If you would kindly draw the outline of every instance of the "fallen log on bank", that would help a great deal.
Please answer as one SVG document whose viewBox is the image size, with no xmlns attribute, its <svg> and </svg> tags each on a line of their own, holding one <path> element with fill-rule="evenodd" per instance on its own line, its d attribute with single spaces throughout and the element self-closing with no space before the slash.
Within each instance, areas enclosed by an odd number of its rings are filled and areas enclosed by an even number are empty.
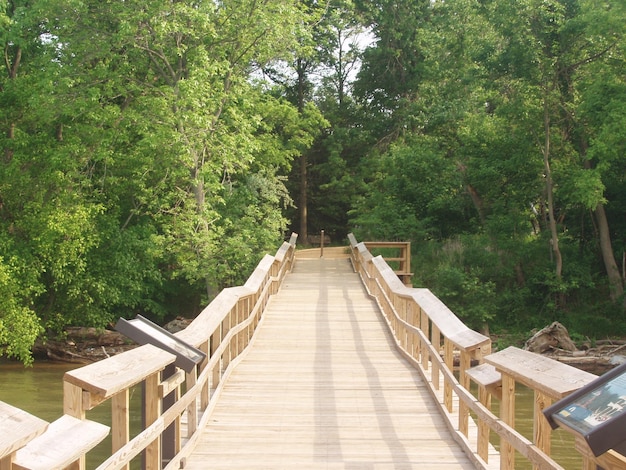
<svg viewBox="0 0 626 470">
<path fill-rule="evenodd" d="M 33 348 L 33 354 L 36 359 L 45 359 L 60 362 L 83 364 L 92 363 L 134 348 L 139 346 L 117 331 L 87 327 L 72 327 L 65 330 L 63 337 L 52 339 L 41 339 L 36 342 Z M 165 325 L 165 329 L 173 333 L 185 328 L 191 320 L 179 317 Z"/>
<path fill-rule="evenodd" d="M 618 365 L 626 361 L 626 341 L 619 341 L 603 340 L 597 341 L 592 348 L 591 341 L 584 343 L 579 349 L 570 337 L 567 329 L 560 322 L 554 322 L 535 333 L 525 344 L 524 349 L 547 356 L 555 360 L 600 376 Z"/>
</svg>

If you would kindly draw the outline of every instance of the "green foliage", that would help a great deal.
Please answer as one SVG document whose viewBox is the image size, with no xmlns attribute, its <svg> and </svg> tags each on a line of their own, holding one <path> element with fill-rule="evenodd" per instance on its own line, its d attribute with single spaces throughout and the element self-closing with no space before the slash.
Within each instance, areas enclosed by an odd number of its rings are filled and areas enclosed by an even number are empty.
<svg viewBox="0 0 626 470">
<path fill-rule="evenodd" d="M 480 237 L 464 236 L 460 236 L 450 239 L 440 245 L 430 241 L 428 251 L 425 247 L 419 247 L 420 255 L 415 261 L 422 266 L 428 266 L 428 269 L 420 269 L 413 280 L 414 285 L 427 286 L 457 315 L 469 326 L 478 330 L 482 329 L 493 320 L 498 312 L 498 287 L 493 280 L 493 271 L 502 267 L 497 255 L 484 249 L 485 240 Z"/>
<path fill-rule="evenodd" d="M 225 194 L 225 207 L 223 211 L 224 216 L 220 223 L 223 242 L 213 262 L 219 274 L 216 278 L 220 280 L 220 288 L 243 284 L 264 254 L 275 250 L 281 244 L 281 234 L 285 233 L 287 221 L 280 212 L 276 211 L 276 207 L 285 208 L 293 203 L 284 184 L 284 179 L 266 170 L 245 176 L 241 181 L 234 181 L 224 188 Z"/>
<path fill-rule="evenodd" d="M 140 1 L 18 0 L 0 3 L 0 34 L 5 64 L 0 80 L 0 348 L 4 354 L 30 362 L 29 348 L 37 335 L 58 333 L 67 325 L 106 326 L 117 317 L 142 313 L 158 320 L 196 310 L 222 287 L 243 282 L 262 254 L 274 249 L 291 223 L 298 222 L 294 204 L 305 174 L 311 232 L 323 229 L 338 241 L 350 230 L 360 239 L 412 240 L 417 282 L 431 288 L 472 326 L 527 331 L 549 320 L 567 320 L 573 334 L 589 325 L 590 334 L 624 330 L 620 300 L 605 301 L 625 280 L 607 280 L 607 258 L 617 266 L 626 245 L 626 111 L 626 9 L 621 1 L 600 4 L 594 0 L 488 0 L 336 2 L 230 0 L 204 3 Z M 365 47 L 355 83 L 363 30 L 376 37 Z M 563 262 L 562 272 L 555 272 L 557 241 Z M 606 212 L 606 227 L 598 217 L 598 208 Z"/>
<path fill-rule="evenodd" d="M 326 122 L 313 104 L 300 111 L 254 83 L 253 72 L 273 61 L 287 59 L 301 39 L 309 35 L 301 2 L 268 1 L 261 4 L 248 0 L 200 4 L 145 2 L 104 3 L 96 1 L 48 0 L 2 3 L 0 37 L 5 55 L 6 70 L 0 77 L 0 215 L 3 307 L 0 316 L 0 347 L 7 354 L 29 362 L 29 348 L 38 334 L 56 334 L 68 325 L 107 327 L 118 316 L 130 317 L 140 313 L 159 320 L 181 313 L 193 314 L 220 287 L 245 280 L 263 252 L 274 250 L 286 231 L 285 206 L 291 204 L 283 182 L 295 156 L 309 147 Z"/>
<path fill-rule="evenodd" d="M 471 328 L 479 330 L 495 317 L 492 305 L 495 298 L 495 285 L 491 282 L 483 282 L 477 277 L 476 273 L 463 271 L 452 267 L 443 267 L 436 270 L 427 285 L 432 285 L 433 292 Z"/>
<path fill-rule="evenodd" d="M 23 300 L 28 298 L 28 286 L 19 286 L 16 274 L 20 267 L 8 262 L 0 255 L 0 353 L 8 357 L 15 358 L 27 364 L 32 363 L 31 346 L 43 330 L 39 319 L 34 311 L 23 304 Z"/>
<path fill-rule="evenodd" d="M 371 161 L 366 162 L 367 174 L 375 179 L 368 181 L 368 192 L 351 213 L 354 214 L 352 222 L 355 226 L 355 232 L 363 239 L 395 239 L 400 236 L 415 240 L 423 240 L 448 236 L 464 228 L 456 223 L 448 223 L 464 213 L 466 201 L 458 197 L 462 191 L 460 176 L 453 161 L 446 159 L 444 151 L 437 140 L 417 137 L 415 140 L 395 143 L 386 155 L 373 155 Z"/>
<path fill-rule="evenodd" d="M 409 6 L 401 1 L 389 9 L 363 5 L 378 39 L 364 55 L 364 66 L 356 84 L 356 101 L 375 118 L 368 130 L 376 133 L 379 145 L 363 159 L 359 169 L 367 187 L 353 205 L 350 220 L 359 239 L 401 239 L 413 241 L 415 282 L 433 289 L 452 309 L 477 328 L 486 320 L 493 329 L 526 331 L 557 319 L 580 328 L 590 303 L 602 304 L 616 281 L 607 279 L 605 259 L 622 256 L 624 232 L 624 96 L 625 8 L 585 0 L 500 2 L 494 1 L 454 0 Z M 614 252 L 599 236 L 598 207 L 605 206 Z M 597 312 L 597 322 L 589 321 L 594 333 L 603 334 L 606 314 Z M 557 242 L 564 264 L 558 273 L 553 248 Z M 390 48 L 394 38 L 403 38 L 401 47 Z M 410 29 L 402 19 L 412 18 Z M 554 233 L 548 220 L 553 215 Z M 626 323 L 618 318 L 619 329 Z"/>
</svg>

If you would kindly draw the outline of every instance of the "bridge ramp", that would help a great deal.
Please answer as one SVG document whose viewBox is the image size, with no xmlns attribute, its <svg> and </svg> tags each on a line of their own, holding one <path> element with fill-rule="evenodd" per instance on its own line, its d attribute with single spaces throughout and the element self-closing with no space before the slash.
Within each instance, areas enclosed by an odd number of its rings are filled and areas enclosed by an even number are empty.
<svg viewBox="0 0 626 470">
<path fill-rule="evenodd" d="M 347 259 L 330 259 L 324 258 L 298 259 L 279 292 L 272 298 L 251 346 L 226 382 L 211 417 L 193 453 L 187 460 L 186 470 L 226 469 L 423 469 L 471 469 L 475 468 L 455 444 L 419 375 L 397 352 L 375 302 L 369 298 Z"/>
</svg>

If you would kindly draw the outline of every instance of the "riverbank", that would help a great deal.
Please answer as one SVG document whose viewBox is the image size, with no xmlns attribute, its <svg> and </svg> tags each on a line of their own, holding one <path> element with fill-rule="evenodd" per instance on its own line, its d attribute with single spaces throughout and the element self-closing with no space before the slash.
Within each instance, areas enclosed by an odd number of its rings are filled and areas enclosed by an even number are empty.
<svg viewBox="0 0 626 470">
<path fill-rule="evenodd" d="M 33 347 L 33 355 L 36 360 L 47 360 L 66 363 L 85 364 L 96 362 L 134 348 L 138 345 L 117 331 L 87 327 L 75 327 L 66 329 L 62 337 L 53 339 L 38 340 Z M 192 320 L 179 317 L 163 326 L 169 332 L 174 333 L 185 328 Z"/>
<path fill-rule="evenodd" d="M 606 339 L 575 344 L 570 338 L 565 328 L 556 322 L 534 333 L 534 335 L 517 346 L 543 355 L 577 368 L 597 375 L 601 375 L 616 366 L 626 362 L 626 339 Z M 82 327 L 80 328 L 68 328 L 62 338 L 36 342 L 33 351 L 35 360 L 44 360 L 67 363 L 80 364 L 92 363 L 134 348 L 138 345 L 116 331 Z M 185 328 L 192 320 L 180 317 L 164 325 L 165 329 L 173 333 Z M 499 343 L 506 343 L 501 336 L 497 338 Z"/>
<path fill-rule="evenodd" d="M 558 322 L 554 322 L 539 330 L 533 331 L 533 335 L 518 346 L 524 349 L 542 355 L 574 367 L 597 375 L 601 375 L 626 361 L 626 339 L 620 338 L 593 340 L 589 338 L 577 343 L 572 340 L 566 327 Z"/>
</svg>

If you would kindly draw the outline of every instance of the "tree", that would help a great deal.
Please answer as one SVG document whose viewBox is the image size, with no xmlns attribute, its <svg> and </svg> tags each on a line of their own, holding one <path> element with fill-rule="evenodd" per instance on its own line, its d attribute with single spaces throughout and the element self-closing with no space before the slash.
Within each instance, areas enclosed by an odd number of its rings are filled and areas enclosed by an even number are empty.
<svg viewBox="0 0 626 470">
<path fill-rule="evenodd" d="M 576 92 L 586 69 L 612 55 L 623 36 L 623 27 L 618 19 L 620 13 L 614 9 L 598 6 L 595 2 L 579 1 L 556 1 L 552 2 L 529 2 L 507 19 L 509 25 L 516 25 L 519 44 L 527 44 L 527 58 L 524 65 L 537 64 L 534 73 L 527 70 L 523 72 L 531 86 L 541 91 L 536 95 L 541 104 L 543 128 L 542 142 L 537 142 L 543 157 L 545 177 L 546 205 L 549 222 L 551 246 L 555 259 L 555 272 L 557 283 L 562 283 L 563 261 L 559 241 L 555 195 L 554 158 L 559 157 L 559 168 L 574 155 L 583 168 L 590 169 L 585 155 L 587 146 L 583 130 L 577 118 L 577 109 L 580 105 Z M 616 266 L 608 234 L 608 224 L 603 208 L 602 183 L 593 172 L 570 171 L 563 168 L 564 175 L 571 174 L 577 178 L 578 182 L 578 203 L 594 210 L 600 233 L 600 246 L 614 297 L 622 294 L 623 288 L 616 272 Z M 569 184 L 566 177 L 561 177 L 561 186 Z"/>
<path fill-rule="evenodd" d="M 282 93 L 302 112 L 307 112 L 310 116 L 311 108 L 305 109 L 315 102 L 321 107 L 327 106 L 329 100 L 337 99 L 340 103 L 344 102 L 351 78 L 351 72 L 357 64 L 359 56 L 356 41 L 357 36 L 361 29 L 351 2 L 347 1 L 322 3 L 305 1 L 301 3 L 311 12 L 310 21 L 311 35 L 301 38 L 298 48 L 293 50 L 293 59 L 277 64 L 265 70 L 268 77 L 282 88 Z M 324 209 L 320 207 L 320 194 L 324 192 L 318 166 L 326 163 L 328 159 L 327 136 L 332 133 L 328 120 L 319 120 L 319 126 L 316 130 L 316 142 L 310 149 L 300 155 L 294 166 L 289 183 L 290 190 L 296 201 L 297 213 L 293 214 L 294 224 L 299 227 L 299 237 L 306 243 L 311 228 L 309 221 L 314 220 L 316 230 L 323 228 Z M 344 226 L 340 232 L 347 231 Z M 311 121 L 305 117 L 305 121 Z"/>
<path fill-rule="evenodd" d="M 262 247 L 275 246 L 285 231 L 283 181 L 295 152 L 306 148 L 312 140 L 287 104 L 266 95 L 266 89 L 253 83 L 254 70 L 294 49 L 295 38 L 305 36 L 299 3 L 267 0 L 263 2 L 232 1 L 206 4 L 147 2 L 104 3 L 93 1 L 54 0 L 27 5 L 9 1 L 0 21 L 9 26 L 4 41 L 8 72 L 0 83 L 0 124 L 6 131 L 0 141 L 5 156 L 0 177 L 0 205 L 2 277 L 0 290 L 17 289 L 21 294 L 6 298 L 7 315 L 0 318 L 0 344 L 8 344 L 4 351 L 27 358 L 24 354 L 40 326 L 52 334 L 70 324 L 104 327 L 118 315 L 129 316 L 140 313 L 159 319 L 179 312 L 172 304 L 183 291 L 196 302 L 185 301 L 185 307 L 196 309 L 204 290 L 204 301 L 223 284 L 246 275 L 240 270 L 254 265 Z M 4 329 L 23 316 L 26 335 L 17 343 Z M 225 249 L 224 236 L 250 244 L 251 251 Z M 262 223 L 253 219 L 263 213 Z"/>
<path fill-rule="evenodd" d="M 624 289 L 624 281 L 617 264 L 612 241 L 614 237 L 619 240 L 619 235 L 624 233 L 623 229 L 618 231 L 611 231 L 609 223 L 609 214 L 613 215 L 612 220 L 620 225 L 618 221 L 624 217 L 618 201 L 622 198 L 623 178 L 626 162 L 624 155 L 626 140 L 624 133 L 626 85 L 623 79 L 623 73 L 615 73 L 624 66 L 624 61 L 617 61 L 617 70 L 610 63 L 616 63 L 612 60 L 607 64 L 597 64 L 590 72 L 581 89 L 583 94 L 579 115 L 587 132 L 583 135 L 584 178 L 580 177 L 578 185 L 586 189 L 592 183 L 596 189 L 595 196 L 587 201 L 587 206 L 593 210 L 597 226 L 599 244 L 610 287 L 610 296 L 615 301 L 623 299 Z M 609 207 L 608 215 L 605 207 Z"/>
<path fill-rule="evenodd" d="M 497 292 L 494 302 L 514 303 L 521 313 L 547 308 L 557 317 L 583 303 L 584 292 L 601 292 L 604 284 L 599 282 L 595 264 L 603 259 L 613 298 L 619 298 L 622 284 L 609 238 L 625 233 L 608 228 L 619 223 L 622 213 L 613 202 L 622 168 L 619 155 L 621 132 L 614 132 L 622 118 L 615 111 L 621 104 L 620 74 L 623 68 L 623 5 L 599 5 L 591 1 L 518 2 L 512 3 L 456 0 L 409 5 L 404 3 L 364 5 L 377 39 L 366 53 L 364 66 L 356 86 L 356 97 L 371 114 L 379 144 L 362 163 L 362 174 L 369 179 L 371 191 L 355 205 L 352 222 L 371 235 L 417 239 L 422 262 L 431 263 L 427 272 L 447 274 L 463 272 L 469 276 L 459 286 L 481 285 L 488 292 Z M 431 188 L 448 188 L 446 207 L 459 209 L 454 215 L 425 210 L 428 201 L 436 201 Z M 434 167 L 420 167 L 426 149 L 455 171 L 442 172 Z M 608 153 L 597 138 L 605 124 L 617 138 L 611 141 L 618 153 Z M 522 315 L 503 316 L 500 320 L 521 324 Z M 597 94 L 600 82 L 611 83 L 611 92 Z M 444 257 L 450 246 L 460 253 L 459 257 Z M 479 258 L 473 248 L 482 244 L 487 251 Z M 456 264 L 439 268 L 444 259 Z M 427 280 L 435 285 L 441 281 L 432 276 Z"/>
</svg>

